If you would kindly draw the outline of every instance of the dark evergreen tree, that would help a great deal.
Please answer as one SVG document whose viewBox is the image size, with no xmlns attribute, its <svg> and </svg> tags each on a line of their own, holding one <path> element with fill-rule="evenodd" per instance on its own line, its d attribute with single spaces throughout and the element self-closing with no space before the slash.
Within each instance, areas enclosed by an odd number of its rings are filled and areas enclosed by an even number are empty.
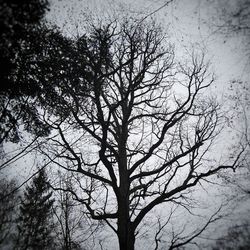
<svg viewBox="0 0 250 250">
<path fill-rule="evenodd" d="M 27 187 L 24 193 L 24 197 L 22 200 L 20 208 L 20 215 L 18 221 L 18 234 L 16 246 L 16 249 L 51 249 L 51 245 L 53 241 L 52 231 L 53 227 L 52 211 L 52 207 L 54 200 L 51 198 L 52 194 L 48 184 L 46 172 L 42 169 L 37 177 L 34 178 L 31 185 Z"/>
<path fill-rule="evenodd" d="M 19 81 L 26 72 L 19 71 L 20 65 L 20 58 L 23 57 L 23 51 L 32 44 L 37 44 L 37 40 L 41 39 L 40 35 L 41 23 L 48 7 L 48 0 L 0 0 L 0 30 L 1 34 L 0 49 L 0 68 L 1 66 L 0 79 L 1 83 L 0 90 L 0 144 L 7 140 L 14 142 L 20 141 L 19 125 L 24 123 L 25 129 L 32 133 L 41 135 L 42 131 L 46 130 L 46 126 L 38 119 L 37 110 L 35 106 L 34 94 L 36 93 L 36 86 L 25 82 Z M 23 64 L 24 59 L 22 59 Z"/>
<path fill-rule="evenodd" d="M 35 39 L 34 33 L 35 33 L 45 13 L 48 8 L 48 0 L 0 0 L 0 30 L 2 35 L 0 43 L 0 61 L 1 71 L 0 75 L 1 83 L 0 92 L 12 92 L 12 94 L 20 92 L 28 92 L 25 85 L 22 86 L 15 83 L 12 78 L 13 73 L 17 65 L 16 62 L 18 57 L 20 53 L 24 47 L 24 42 Z"/>
<path fill-rule="evenodd" d="M 18 199 L 18 193 L 16 192 L 9 194 L 9 192 L 17 187 L 17 184 L 15 180 L 9 180 L 5 178 L 1 177 L 0 182 L 0 249 L 6 249 L 4 248 L 8 246 L 7 245 L 11 246 L 11 238 L 13 234 L 15 225 L 16 216 L 16 212 L 19 200 Z"/>
</svg>

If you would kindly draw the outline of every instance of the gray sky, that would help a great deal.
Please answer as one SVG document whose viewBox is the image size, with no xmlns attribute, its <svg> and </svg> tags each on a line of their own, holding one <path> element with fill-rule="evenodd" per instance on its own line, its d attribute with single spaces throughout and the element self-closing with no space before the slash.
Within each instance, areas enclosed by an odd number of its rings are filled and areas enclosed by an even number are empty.
<svg viewBox="0 0 250 250">
<path fill-rule="evenodd" d="M 215 32 L 216 28 L 212 22 L 216 23 L 216 5 L 211 5 L 209 0 L 174 0 L 172 3 L 156 12 L 152 17 L 157 19 L 169 34 L 169 39 L 175 46 L 177 57 L 181 58 L 189 53 L 193 50 L 205 50 L 207 58 L 211 60 L 211 67 L 216 75 L 217 81 L 217 86 L 216 91 L 219 90 L 219 95 L 222 99 L 228 88 L 230 80 L 237 79 L 249 80 L 250 76 L 249 69 L 249 61 L 245 54 L 243 38 L 234 36 L 226 37 L 222 34 Z M 51 0 L 51 10 L 47 15 L 47 20 L 52 22 L 61 27 L 64 33 L 70 36 L 76 35 L 76 25 L 81 32 L 81 27 L 85 21 L 93 16 L 100 18 L 119 17 L 131 14 L 137 16 L 145 16 L 155 11 L 167 1 L 165 0 L 79 0 Z M 220 192 L 216 186 L 206 197 L 200 197 L 201 199 L 214 199 L 212 203 L 222 198 L 217 196 Z M 28 168 L 26 172 L 20 173 L 18 175 L 25 177 L 30 175 L 32 171 Z M 241 207 L 244 213 L 249 204 L 248 202 Z M 231 0 L 232 3 L 238 0 Z M 33 166 L 34 171 L 36 166 Z"/>
<path fill-rule="evenodd" d="M 215 4 L 211 4 L 210 0 L 175 0 L 151 16 L 155 18 L 169 31 L 171 41 L 175 44 L 175 46 L 183 52 L 185 49 L 190 50 L 191 46 L 195 49 L 204 47 L 207 51 L 207 56 L 212 60 L 215 72 L 221 81 L 227 81 L 233 78 L 240 78 L 249 79 L 249 62 L 245 54 L 244 46 L 242 37 L 236 36 L 227 37 L 217 32 L 216 23 L 217 25 L 219 20 L 218 13 L 218 6 L 214 0 Z M 51 0 L 51 11 L 48 13 L 47 18 L 61 27 L 65 33 L 72 35 L 76 32 L 75 25 L 80 23 L 79 28 L 89 16 L 93 15 L 99 18 L 110 17 L 119 17 L 131 14 L 137 16 L 141 15 L 142 17 L 156 10 L 164 4 L 166 0 L 82 0 Z M 237 3 L 237 0 L 230 0 L 229 2 Z M 230 3 L 227 8 L 230 8 Z"/>
</svg>

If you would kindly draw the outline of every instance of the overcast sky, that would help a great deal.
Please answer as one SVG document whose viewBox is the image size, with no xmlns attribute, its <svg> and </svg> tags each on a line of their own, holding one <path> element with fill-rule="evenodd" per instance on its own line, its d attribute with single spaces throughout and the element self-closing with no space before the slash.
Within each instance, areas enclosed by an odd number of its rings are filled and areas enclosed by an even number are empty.
<svg viewBox="0 0 250 250">
<path fill-rule="evenodd" d="M 220 21 L 218 14 L 221 6 L 217 4 L 217 1 L 205 0 L 175 0 L 155 13 L 152 17 L 156 18 L 163 26 L 170 35 L 170 39 L 178 49 L 186 49 L 190 50 L 191 46 L 195 49 L 204 48 L 207 50 L 207 58 L 212 59 L 214 70 L 219 79 L 223 81 L 227 81 L 233 78 L 242 78 L 247 79 L 249 76 L 249 62 L 245 54 L 243 39 L 239 36 L 226 36 L 217 32 L 216 24 Z M 137 16 L 141 15 L 142 17 L 153 12 L 165 4 L 167 0 L 76 0 L 51 0 L 51 11 L 48 13 L 47 18 L 61 27 L 66 34 L 71 35 L 75 35 L 77 23 L 80 27 L 88 17 L 93 16 L 100 18 L 114 17 L 118 18 L 124 16 L 132 15 Z M 233 7 L 238 0 L 229 0 L 227 3 L 227 8 Z"/>
<path fill-rule="evenodd" d="M 103 19 L 108 18 L 118 18 L 129 15 L 145 17 L 152 13 L 148 19 L 155 18 L 166 30 L 169 35 L 169 39 L 175 46 L 177 57 L 180 58 L 194 50 L 198 51 L 202 50 L 206 51 L 207 59 L 211 60 L 211 67 L 215 74 L 217 79 L 217 87 L 220 91 L 219 95 L 223 98 L 229 86 L 229 82 L 234 79 L 242 79 L 246 81 L 250 79 L 249 66 L 249 60 L 245 54 L 244 37 L 236 36 L 226 36 L 217 31 L 216 25 L 219 20 L 217 12 L 218 8 L 216 1 L 208 0 L 174 0 L 166 6 L 161 8 L 168 0 L 50 0 L 51 4 L 50 9 L 46 17 L 47 20 L 59 26 L 66 35 L 71 36 L 75 36 L 77 31 L 84 32 L 81 26 L 84 26 L 86 20 L 92 17 Z M 218 186 L 213 190 L 209 190 L 208 196 L 201 198 L 200 201 L 207 198 L 214 199 L 213 202 L 218 201 L 222 197 L 215 197 L 218 193 Z M 30 176 L 32 171 L 28 167 L 27 172 L 17 173 L 25 179 Z M 242 214 L 246 212 L 249 201 L 241 205 Z M 229 0 L 228 8 L 233 7 L 237 0 Z M 35 164 L 32 170 L 36 170 Z"/>
</svg>

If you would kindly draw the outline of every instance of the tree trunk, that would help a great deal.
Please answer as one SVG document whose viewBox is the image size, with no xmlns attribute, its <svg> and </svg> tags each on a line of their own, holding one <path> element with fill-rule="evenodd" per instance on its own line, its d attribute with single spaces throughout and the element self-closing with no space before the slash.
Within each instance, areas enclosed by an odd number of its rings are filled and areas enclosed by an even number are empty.
<svg viewBox="0 0 250 250">
<path fill-rule="evenodd" d="M 119 241 L 119 249 L 122 250 L 134 250 L 135 239 L 134 230 L 129 219 L 129 217 L 127 217 L 127 215 L 126 211 L 122 211 L 122 209 L 119 214 L 118 223 L 118 231 L 117 233 Z"/>
<path fill-rule="evenodd" d="M 119 236 L 118 234 L 119 242 L 119 249 L 122 250 L 134 250 L 135 238 L 133 234 L 122 235 L 120 234 Z M 117 233 L 119 234 L 119 232 Z"/>
<path fill-rule="evenodd" d="M 127 174 L 128 174 L 126 167 L 126 164 L 121 164 L 120 169 L 120 182 L 118 202 L 118 231 L 117 233 L 119 241 L 120 250 L 134 250 L 135 237 L 134 235 L 135 229 L 134 231 L 133 225 L 130 220 L 129 205 L 129 182 Z"/>
<path fill-rule="evenodd" d="M 118 204 L 118 229 L 117 236 L 118 234 L 119 244 L 120 250 L 134 250 L 135 239 L 133 226 L 130 220 L 130 216 L 129 209 L 130 211 L 129 200 L 129 186 L 130 186 L 128 173 L 127 166 L 126 141 L 126 135 L 125 138 L 122 138 L 122 143 L 119 144 L 119 157 L 120 155 L 119 163 L 120 185 L 119 189 Z M 123 133 L 124 136 L 127 133 Z"/>
<path fill-rule="evenodd" d="M 130 187 L 129 174 L 127 166 L 127 155 L 126 144 L 128 136 L 128 130 L 127 125 L 121 125 L 122 130 L 118 137 L 118 146 L 119 156 L 118 161 L 119 171 L 120 183 L 118 199 L 118 229 L 117 234 L 119 242 L 119 250 L 134 250 L 135 238 L 133 225 L 130 220 L 130 210 L 129 193 Z M 126 112 L 127 106 L 123 103 L 123 114 L 127 113 Z"/>
</svg>

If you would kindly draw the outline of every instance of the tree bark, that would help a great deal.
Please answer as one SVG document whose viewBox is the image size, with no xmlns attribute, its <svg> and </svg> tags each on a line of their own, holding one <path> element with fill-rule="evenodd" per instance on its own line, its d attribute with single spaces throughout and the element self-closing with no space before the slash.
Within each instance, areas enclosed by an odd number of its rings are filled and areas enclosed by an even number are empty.
<svg viewBox="0 0 250 250">
<path fill-rule="evenodd" d="M 117 233 L 119 241 L 119 249 L 122 250 L 134 250 L 135 238 L 134 234 L 134 230 L 132 226 L 132 224 L 129 217 L 129 208 L 128 204 L 126 200 L 120 200 L 119 202 L 118 223 L 118 229 Z"/>
<path fill-rule="evenodd" d="M 134 250 L 135 239 L 134 232 L 129 232 L 128 228 L 124 228 L 127 232 L 124 232 L 124 235 L 121 230 L 120 233 L 118 230 L 119 247 L 120 250 Z"/>
<path fill-rule="evenodd" d="M 129 172 L 127 168 L 127 154 L 126 147 L 127 137 L 128 131 L 126 126 L 123 125 L 122 132 L 119 136 L 118 146 L 119 148 L 119 161 L 118 159 L 119 169 L 120 181 L 118 201 L 118 229 L 117 233 L 119 241 L 119 250 L 134 250 L 135 239 L 133 225 L 130 220 L 129 192 L 130 186 L 129 176 Z"/>
</svg>

